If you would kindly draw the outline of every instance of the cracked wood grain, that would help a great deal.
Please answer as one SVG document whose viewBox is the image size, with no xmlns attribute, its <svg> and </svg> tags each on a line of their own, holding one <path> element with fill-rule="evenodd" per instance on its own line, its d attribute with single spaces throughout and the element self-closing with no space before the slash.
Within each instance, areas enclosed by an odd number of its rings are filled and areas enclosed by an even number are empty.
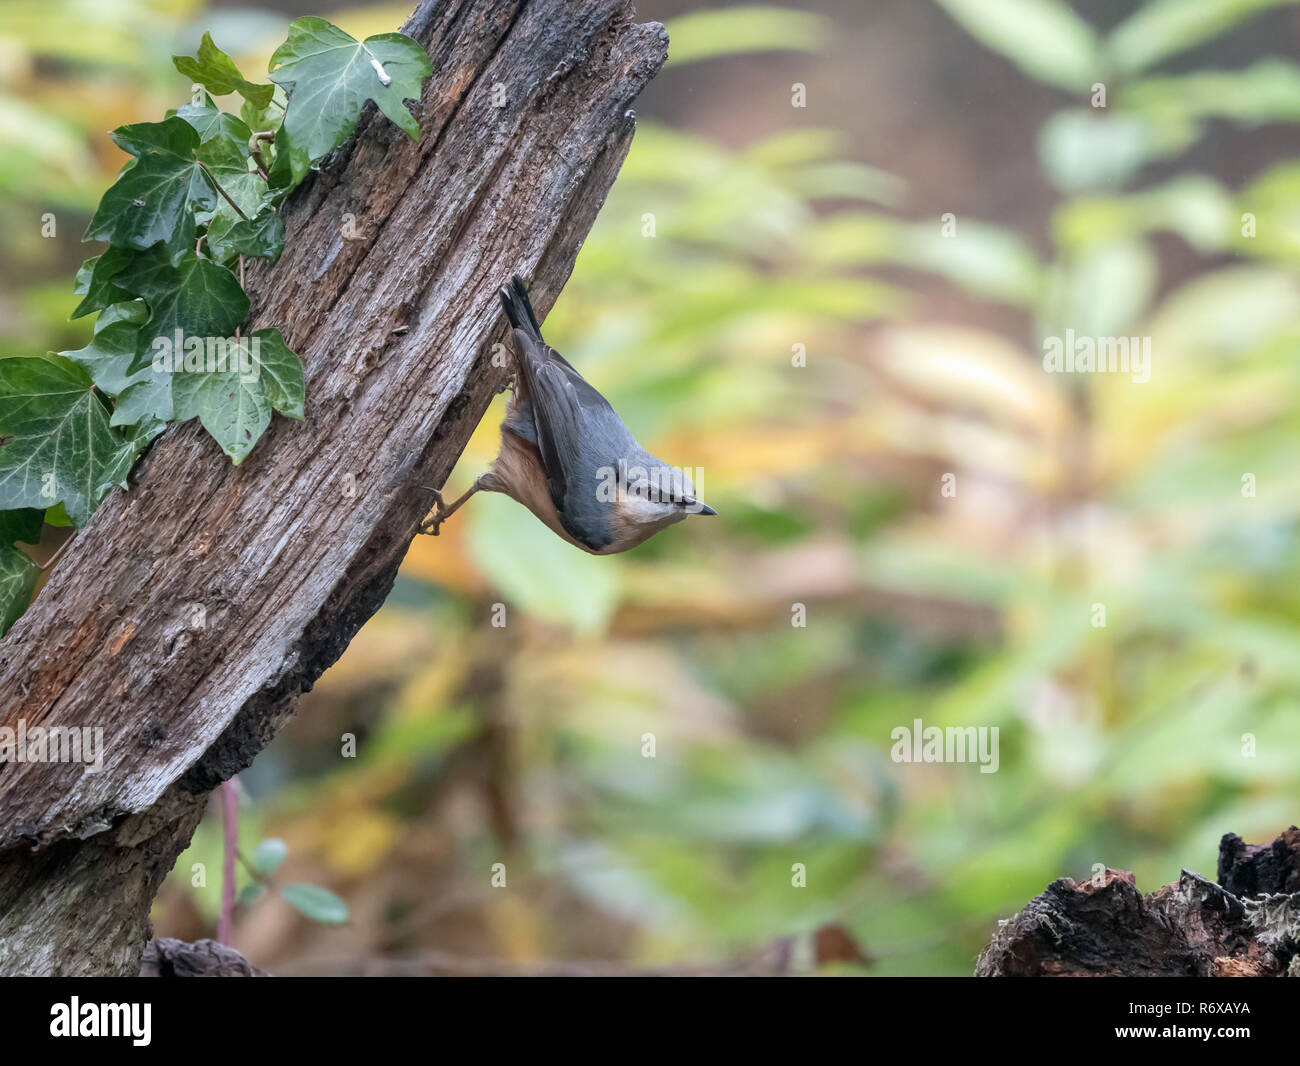
<svg viewBox="0 0 1300 1066">
<path fill-rule="evenodd" d="M 129 491 L 114 491 L 73 544 L 47 586 L 0 646 L 0 724 L 101 727 L 106 748 L 103 772 L 87 775 L 79 764 L 0 764 L 0 973 L 136 973 L 145 941 L 149 903 L 199 819 L 208 791 L 249 764 L 384 598 L 430 498 L 416 486 L 442 484 L 504 377 L 488 360 L 506 332 L 494 289 L 514 271 L 533 279 L 534 302 L 543 313 L 555 299 L 627 151 L 634 128 L 630 103 L 666 58 L 666 37 L 658 24 L 636 25 L 628 0 L 425 0 L 402 29 L 427 47 L 435 70 L 414 110 L 422 136 L 414 143 L 370 106 L 352 136 L 295 195 L 288 208 L 286 250 L 276 266 L 249 271 L 252 328 L 278 325 L 307 368 L 305 423 L 276 419 L 244 465 L 233 468 L 195 422 L 167 430 L 137 467 Z"/>
</svg>

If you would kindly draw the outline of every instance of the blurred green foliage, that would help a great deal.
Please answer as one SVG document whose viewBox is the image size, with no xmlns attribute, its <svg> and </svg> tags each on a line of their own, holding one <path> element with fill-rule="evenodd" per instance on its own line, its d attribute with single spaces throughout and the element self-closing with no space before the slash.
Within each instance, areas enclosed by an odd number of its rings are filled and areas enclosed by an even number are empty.
<svg viewBox="0 0 1300 1066">
<path fill-rule="evenodd" d="M 870 973 L 966 974 L 993 926 L 1058 876 L 1089 877 L 1097 863 L 1132 869 L 1148 891 L 1188 866 L 1210 874 L 1222 832 L 1265 840 L 1298 819 L 1300 572 L 1297 386 L 1300 375 L 1300 159 L 1263 163 L 1236 188 L 1193 165 L 1206 135 L 1227 125 L 1275 146 L 1300 118 L 1300 71 L 1289 59 L 1260 55 L 1229 71 L 1199 59 L 1271 4 L 1254 0 L 1150 0 L 1106 33 L 1059 0 L 936 0 L 972 37 L 1045 86 L 1058 107 L 1039 130 L 1036 183 L 1056 196 L 1047 228 L 1023 233 L 970 218 L 916 218 L 883 149 L 876 168 L 852 161 L 833 115 L 794 112 L 781 131 L 734 150 L 686 129 L 646 122 L 544 331 L 656 453 L 704 470 L 700 491 L 722 517 L 675 528 L 626 556 L 594 560 L 564 545 L 508 500 L 479 497 L 436 538 L 415 544 L 392 598 L 243 780 L 256 799 L 246 846 L 271 832 L 289 842 L 284 878 L 329 883 L 350 905 L 347 929 L 298 931 L 276 900 L 242 908 L 236 942 L 276 972 L 325 972 L 430 948 L 515 962 L 609 956 L 634 966 L 713 960 L 838 922 L 875 957 Z M 834 26 L 796 11 L 743 8 L 689 14 L 670 27 L 674 68 L 754 48 L 824 46 Z M 1000 767 L 894 764 L 889 733 L 915 720 L 1000 728 Z M 1152 338 L 1151 377 L 1045 374 L 1043 341 L 1065 333 Z M 60 160 L 75 191 L 89 143 L 70 103 L 84 90 L 5 79 L 0 89 L 64 139 L 24 147 Z M 115 23 L 137 43 L 130 70 L 105 71 L 89 56 L 63 57 L 70 67 L 146 95 L 164 83 L 173 41 L 141 51 L 161 31 L 152 5 L 114 5 L 152 11 L 148 30 Z M 64 348 L 66 301 L 41 281 L 16 296 L 28 318 L 0 317 L 5 342 Z M 91 203 L 16 166 L 0 169 L 15 204 Z M 15 21 L 16 3 L 0 10 L 0 56 L 44 55 L 52 35 Z M 500 410 L 493 407 L 452 479 L 466 486 L 493 456 Z M 183 857 L 158 919 L 183 932 L 191 896 Z M 14 234 L 5 249 L 14 274 L 53 252 Z M 173 4 L 176 33 L 187 17 L 235 50 L 197 5 Z M 339 733 L 356 734 L 358 758 L 339 760 Z M 136 117 L 118 101 L 100 129 Z M 494 863 L 510 871 L 506 889 L 489 887 Z M 353 34 L 384 28 L 331 16 Z M 195 848 L 216 846 L 206 825 Z"/>
</svg>

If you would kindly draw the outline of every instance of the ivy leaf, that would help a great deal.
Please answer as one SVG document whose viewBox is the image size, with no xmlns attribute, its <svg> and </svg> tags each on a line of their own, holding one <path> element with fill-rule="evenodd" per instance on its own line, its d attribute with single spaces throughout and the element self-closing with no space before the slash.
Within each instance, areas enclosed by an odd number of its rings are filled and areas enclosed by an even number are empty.
<svg viewBox="0 0 1300 1066">
<path fill-rule="evenodd" d="M 278 329 L 270 328 L 257 331 L 229 350 L 225 369 L 190 370 L 188 362 L 172 376 L 176 418 L 182 421 L 196 416 L 237 466 L 246 458 L 270 422 L 272 409 L 299 420 L 303 417 L 304 386 L 302 365 L 297 355 L 288 348 Z"/>
<path fill-rule="evenodd" d="M 287 130 L 281 127 L 277 134 L 276 147 L 276 156 L 268 173 L 269 185 L 281 199 L 296 186 L 306 172 L 306 166 L 302 173 L 296 173 L 293 161 L 295 154 L 290 141 L 290 136 Z"/>
<path fill-rule="evenodd" d="M 220 110 L 208 99 L 205 104 L 188 104 L 176 110 L 175 116 L 184 120 L 198 133 L 201 144 L 218 137 L 231 138 L 241 138 L 246 142 L 251 134 L 246 123 L 242 119 Z"/>
<path fill-rule="evenodd" d="M 195 158 L 205 166 L 217 187 L 218 197 L 212 210 L 198 214 L 198 221 L 208 226 L 209 247 L 220 262 L 232 259 L 228 245 L 220 251 L 212 248 L 212 228 L 216 221 L 218 235 L 223 236 L 235 225 L 244 221 L 239 211 L 252 220 L 271 199 L 270 186 L 251 167 L 249 145 L 252 135 L 250 128 L 243 120 L 219 111 L 209 102 L 204 105 L 186 105 L 175 113 L 192 125 L 201 138 Z M 238 207 L 238 211 L 221 194 L 222 190 Z"/>
<path fill-rule="evenodd" d="M 282 216 L 274 207 L 268 206 L 249 223 L 237 217 L 233 211 L 216 213 L 208 224 L 207 243 L 214 258 L 226 264 L 239 255 L 251 258 L 265 258 L 273 262 L 278 259 L 283 250 L 284 236 L 284 224 Z"/>
<path fill-rule="evenodd" d="M 141 300 L 128 300 L 110 306 L 102 311 L 95 324 L 92 340 L 83 349 L 64 351 L 58 354 L 87 369 L 95 385 L 108 395 L 117 396 L 132 382 L 128 369 L 135 356 L 140 325 L 148 318 L 148 308 Z"/>
<path fill-rule="evenodd" d="M 245 79 L 230 56 L 215 45 L 209 33 L 204 32 L 196 58 L 184 56 L 173 56 L 173 62 L 177 70 L 192 81 L 202 85 L 213 94 L 219 96 L 237 92 L 254 106 L 266 107 L 274 91 L 274 86 L 267 84 L 255 84 Z"/>
<path fill-rule="evenodd" d="M 30 600 L 38 570 L 34 562 L 13 544 L 18 541 L 34 545 L 40 541 L 45 513 L 39 509 L 24 508 L 0 512 L 0 637 L 2 637 L 26 608 Z"/>
<path fill-rule="evenodd" d="M 226 195 L 219 199 L 210 217 L 201 220 L 208 224 L 210 235 L 213 222 L 218 223 L 218 233 L 222 234 L 238 223 L 252 221 L 271 200 L 271 191 L 266 180 L 250 169 L 248 150 L 249 131 L 242 121 L 235 120 L 239 127 L 229 135 L 224 134 L 204 142 L 198 150 L 198 159 L 205 164 L 216 183 Z M 217 254 L 217 259 L 225 259 L 229 256 Z"/>
<path fill-rule="evenodd" d="M 151 364 L 131 370 L 136 361 L 140 328 L 150 314 L 144 301 L 134 300 L 112 305 L 104 310 L 97 321 L 91 342 L 83 349 L 59 353 L 86 369 L 97 387 L 107 394 L 118 398 L 110 420 L 111 426 L 135 426 L 137 431 L 130 436 L 139 443 L 141 434 L 150 440 L 174 416 L 169 374 L 156 372 Z"/>
<path fill-rule="evenodd" d="M 196 416 L 236 466 L 246 458 L 270 422 L 272 408 L 257 375 L 242 372 L 236 357 L 234 369 L 195 372 L 181 371 L 172 376 L 176 418 L 182 422 Z M 242 345 L 236 352 L 246 354 Z"/>
<path fill-rule="evenodd" d="M 231 248 L 226 239 L 235 226 L 244 226 L 236 236 L 242 244 L 267 244 L 260 251 L 271 251 L 274 245 L 257 240 L 253 222 L 273 198 L 270 187 L 263 177 L 250 169 L 251 162 L 248 158 L 248 127 L 236 119 L 239 128 L 231 135 L 221 134 L 199 146 L 199 158 L 225 195 L 219 199 L 210 217 L 199 219 L 208 223 L 208 249 L 218 261 L 231 260 Z M 274 224 L 268 221 L 262 227 L 273 234 Z M 217 247 L 213 247 L 213 237 L 217 239 Z M 284 232 L 282 223 L 278 230 Z"/>
<path fill-rule="evenodd" d="M 0 358 L 0 508 L 45 508 L 61 500 L 74 523 L 81 527 L 113 485 L 123 482 L 135 457 L 135 447 L 109 425 L 109 412 L 94 389 L 90 376 L 83 368 L 57 355 L 37 357 Z"/>
<path fill-rule="evenodd" d="M 259 368 L 259 380 L 264 394 L 271 406 L 285 416 L 301 420 L 304 416 L 305 389 L 303 368 L 299 357 L 287 346 L 280 331 L 274 327 L 256 331 L 249 338 L 258 342 L 256 358 Z"/>
<path fill-rule="evenodd" d="M 134 253 L 124 248 L 109 247 L 103 254 L 87 259 L 78 271 L 73 293 L 82 294 L 84 298 L 72 314 L 73 320 L 128 298 L 128 294 L 115 283 L 114 279 L 132 259 Z"/>
<path fill-rule="evenodd" d="M 156 339 L 165 338 L 174 348 L 178 337 L 182 345 L 193 339 L 203 340 L 230 337 L 248 313 L 248 300 L 232 271 L 213 260 L 196 256 L 191 248 L 173 265 L 163 248 L 155 248 L 134 260 L 118 277 L 118 284 L 148 303 L 151 315 L 139 334 L 136 360 L 131 367 L 132 372 L 152 363 Z"/>
<path fill-rule="evenodd" d="M 29 604 L 38 572 L 37 566 L 24 552 L 10 545 L 0 544 L 0 637 L 3 637 Z"/>
<path fill-rule="evenodd" d="M 256 214 L 267 193 L 267 183 L 250 169 L 248 144 L 252 133 L 244 122 L 231 116 L 224 116 L 231 120 L 224 124 L 220 132 L 203 139 L 195 157 L 206 166 L 218 184 L 250 217 Z"/>
<path fill-rule="evenodd" d="M 0 511 L 0 545 L 11 545 L 18 541 L 34 545 L 39 543 L 44 522 L 44 510 L 29 508 Z"/>
<path fill-rule="evenodd" d="M 139 380 L 126 388 L 116 401 L 111 421 L 112 426 L 122 427 L 125 438 L 133 444 L 138 451 L 166 428 L 166 424 L 174 418 L 174 403 L 170 374 L 142 370 Z"/>
<path fill-rule="evenodd" d="M 119 147 L 137 158 L 121 172 L 116 182 L 105 193 L 83 240 L 102 240 L 120 248 L 143 250 L 163 241 L 175 255 L 194 243 L 196 228 L 194 212 L 214 209 L 217 193 L 195 156 L 201 140 L 195 128 L 177 115 L 156 123 L 141 123 L 119 127 L 110 134 Z"/>
<path fill-rule="evenodd" d="M 220 196 L 211 212 L 199 216 L 199 222 L 206 224 L 208 248 L 219 262 L 229 263 L 239 255 L 276 260 L 283 249 L 283 222 L 275 212 L 266 211 L 273 199 L 271 186 L 252 167 L 248 146 L 252 136 L 250 128 L 241 120 L 208 107 L 188 106 L 177 111 L 200 132 L 201 143 L 196 156 L 206 167 L 218 186 L 235 204 Z"/>
<path fill-rule="evenodd" d="M 266 106 L 256 106 L 246 100 L 241 106 L 240 117 L 253 131 L 271 131 L 280 126 L 288 97 L 279 85 L 273 87 L 275 94 Z"/>
<path fill-rule="evenodd" d="M 305 883 L 294 883 L 285 886 L 280 892 L 283 898 L 307 917 L 315 921 L 327 924 L 341 924 L 347 921 L 348 914 L 346 902 L 332 892 L 322 887 Z"/>
<path fill-rule="evenodd" d="M 270 61 L 270 80 L 285 87 L 290 96 L 282 128 L 287 132 L 295 182 L 305 175 L 311 163 L 324 157 L 350 135 L 367 100 L 373 100 L 384 114 L 414 139 L 419 139 L 419 124 L 403 102 L 408 98 L 419 99 L 423 79 L 433 73 L 428 56 L 417 42 L 399 33 L 379 34 L 360 42 L 324 19 L 304 16 L 291 22 L 287 41 L 276 50 Z"/>
</svg>

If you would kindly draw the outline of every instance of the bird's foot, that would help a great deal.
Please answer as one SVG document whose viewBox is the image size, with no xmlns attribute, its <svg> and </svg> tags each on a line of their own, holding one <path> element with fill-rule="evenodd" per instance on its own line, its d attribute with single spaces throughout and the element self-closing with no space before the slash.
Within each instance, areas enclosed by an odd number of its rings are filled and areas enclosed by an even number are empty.
<svg viewBox="0 0 1300 1066">
<path fill-rule="evenodd" d="M 446 507 L 444 499 L 440 491 L 432 489 L 427 490 L 433 495 L 435 502 L 435 510 L 423 520 L 419 530 L 419 534 L 438 536 L 442 524 L 450 514 Z"/>
</svg>

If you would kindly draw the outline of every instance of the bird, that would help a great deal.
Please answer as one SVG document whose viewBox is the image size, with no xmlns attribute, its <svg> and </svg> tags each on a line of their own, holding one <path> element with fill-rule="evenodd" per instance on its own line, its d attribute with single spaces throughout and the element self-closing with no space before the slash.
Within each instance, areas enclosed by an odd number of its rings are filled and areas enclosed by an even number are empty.
<svg viewBox="0 0 1300 1066">
<path fill-rule="evenodd" d="M 523 505 L 562 539 L 592 555 L 610 555 L 634 548 L 659 531 L 692 515 L 714 516 L 717 512 L 697 498 L 695 484 L 686 472 L 645 451 L 608 401 L 559 353 L 545 343 L 523 280 L 516 274 L 498 293 L 517 345 L 515 387 L 502 423 L 499 453 L 491 465 L 460 498 L 447 505 L 440 491 L 432 490 L 437 508 L 421 523 L 420 533 L 437 536 L 443 523 L 477 492 L 501 492 Z"/>
</svg>

